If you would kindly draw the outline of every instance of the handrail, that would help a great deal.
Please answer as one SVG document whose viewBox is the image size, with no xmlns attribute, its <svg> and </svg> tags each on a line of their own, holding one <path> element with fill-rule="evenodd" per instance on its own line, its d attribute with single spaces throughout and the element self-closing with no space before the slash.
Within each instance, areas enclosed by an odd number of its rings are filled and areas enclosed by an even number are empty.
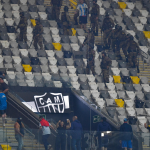
<svg viewBox="0 0 150 150">
<path fill-rule="evenodd" d="M 32 117 L 31 118 L 34 118 L 37 122 L 38 124 L 39 120 L 37 120 L 37 118 L 32 115 L 31 115 L 30 114 L 27 110 L 22 107 L 15 101 L 9 96 L 11 95 L 8 95 L 9 99 L 14 103 L 20 108 L 24 110 L 28 115 Z M 11 104 L 12 106 L 20 112 L 22 113 L 22 115 L 23 115 L 28 118 L 35 126 L 38 127 L 37 125 L 33 120 L 29 119 L 29 117 L 28 117 L 25 115 L 24 114 L 25 113 L 23 113 L 17 109 L 16 107 Z M 8 100 L 7 102 L 10 104 L 10 102 Z M 9 92 L 9 94 L 10 94 L 10 93 Z"/>
<path fill-rule="evenodd" d="M 35 125 L 35 122 L 34 122 L 30 119 L 28 118 L 30 117 L 28 117 L 23 113 L 14 106 L 8 101 L 7 103 L 8 103 L 16 109 L 19 111 L 17 112 L 19 112 L 23 115 L 29 119 L 27 120 L 30 120 L 35 126 L 36 124 L 36 127 L 38 127 L 36 123 Z M 18 104 L 16 105 L 19 107 L 20 107 Z M 10 97 L 9 99 L 11 99 Z"/>
</svg>

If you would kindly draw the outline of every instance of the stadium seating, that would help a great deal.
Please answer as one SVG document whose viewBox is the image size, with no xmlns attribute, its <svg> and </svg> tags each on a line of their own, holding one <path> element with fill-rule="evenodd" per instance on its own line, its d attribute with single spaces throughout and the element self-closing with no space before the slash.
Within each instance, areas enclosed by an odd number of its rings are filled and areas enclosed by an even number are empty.
<svg viewBox="0 0 150 150">
<path fill-rule="evenodd" d="M 123 60 L 117 60 L 114 52 L 111 51 L 107 52 L 108 57 L 112 60 L 112 65 L 110 71 L 110 83 L 105 84 L 101 72 L 100 64 L 102 59 L 101 52 L 97 52 L 97 46 L 94 48 L 96 56 L 95 57 L 95 69 L 96 75 L 87 75 L 86 70 L 87 63 L 86 52 L 87 46 L 81 47 L 86 35 L 83 29 L 77 28 L 72 28 L 73 33 L 72 36 L 68 36 L 61 34 L 61 30 L 58 26 L 56 20 L 50 20 L 50 14 L 52 10 L 50 6 L 45 6 L 43 0 L 19 0 L 20 4 L 19 6 L 17 0 L 2 0 L 0 8 L 0 41 L 1 45 L 0 56 L 0 68 L 6 68 L 8 73 L 6 78 L 10 86 L 20 86 L 43 87 L 43 86 L 50 87 L 64 87 L 64 82 L 69 82 L 74 89 L 81 90 L 82 94 L 90 100 L 94 100 L 97 105 L 101 108 L 106 108 L 107 113 L 113 118 L 117 115 L 118 122 L 122 123 L 124 117 L 128 117 L 130 124 L 134 125 L 134 129 L 147 132 L 147 130 L 143 130 L 143 123 L 147 121 L 147 117 L 138 117 L 143 113 L 149 114 L 150 102 L 150 88 L 147 77 L 142 76 L 138 76 L 137 70 L 133 68 L 128 68 L 128 64 Z M 100 14 L 99 19 L 102 23 L 106 10 L 113 19 L 115 23 L 121 25 L 126 32 L 132 34 L 141 47 L 146 53 L 148 55 L 149 34 L 150 28 L 149 7 L 148 2 L 133 1 L 133 2 L 127 0 L 123 2 L 115 1 L 110 2 L 98 0 L 98 4 L 100 7 Z M 35 17 L 40 17 L 43 28 L 43 44 L 44 50 L 35 50 L 33 44 L 29 47 L 33 36 L 33 25 Z M 15 27 L 18 25 L 20 17 L 19 16 L 19 11 L 24 11 L 28 20 L 27 35 L 28 42 L 26 43 L 18 41 L 18 36 L 19 30 L 15 31 Z M 14 71 L 13 73 L 9 73 L 9 69 Z"/>
</svg>

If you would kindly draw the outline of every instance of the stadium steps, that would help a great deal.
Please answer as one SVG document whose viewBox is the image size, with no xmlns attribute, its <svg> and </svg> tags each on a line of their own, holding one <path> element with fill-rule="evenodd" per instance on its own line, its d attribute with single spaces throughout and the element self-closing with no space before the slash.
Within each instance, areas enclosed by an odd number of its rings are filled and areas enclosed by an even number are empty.
<svg viewBox="0 0 150 150">
<path fill-rule="evenodd" d="M 98 36 L 95 36 L 95 44 L 100 44 L 102 42 L 101 37 L 102 37 L 101 34 L 101 30 L 99 27 Z M 74 23 L 74 17 L 75 9 L 72 9 L 71 6 L 67 6 L 69 7 L 69 15 L 73 23 Z M 60 12 L 60 15 L 62 11 L 63 13 L 64 9 L 64 6 L 66 6 L 66 1 L 63 1 Z M 44 3 L 45 5 L 50 6 L 51 6 L 51 0 L 45 0 Z M 87 29 L 91 27 L 90 19 L 88 16 L 88 21 L 87 26 L 86 24 Z M 75 25 L 72 27 L 76 28 L 80 28 L 80 25 L 75 26 Z"/>
<path fill-rule="evenodd" d="M 144 63 L 144 71 L 143 68 L 143 61 L 141 57 L 139 59 L 139 67 L 140 73 L 138 73 L 138 76 L 141 77 L 147 77 L 149 80 L 149 84 L 150 82 L 150 66 L 146 63 Z M 122 50 L 121 51 L 121 55 L 124 60 L 125 60 L 125 56 Z"/>
<path fill-rule="evenodd" d="M 12 145 L 12 150 L 15 150 L 18 144 L 15 138 L 14 128 L 15 120 L 11 119 L 12 118 L 7 118 L 7 122 L 5 128 L 6 131 L 7 129 L 7 133 L 6 137 L 7 141 L 10 146 Z M 25 135 L 23 139 L 24 143 L 24 150 L 38 150 L 36 149 L 44 150 L 44 148 L 43 144 L 39 144 L 35 138 L 25 131 Z M 0 129 L 3 129 L 2 124 L 2 119 L 0 119 Z"/>
</svg>

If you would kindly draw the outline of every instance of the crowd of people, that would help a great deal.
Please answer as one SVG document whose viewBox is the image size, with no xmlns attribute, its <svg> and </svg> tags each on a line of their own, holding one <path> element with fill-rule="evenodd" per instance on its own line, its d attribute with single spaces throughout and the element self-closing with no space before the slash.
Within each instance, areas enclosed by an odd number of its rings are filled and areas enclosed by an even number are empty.
<svg viewBox="0 0 150 150">
<path fill-rule="evenodd" d="M 66 143 L 67 143 L 68 138 L 71 139 L 71 149 L 74 150 L 81 150 L 82 148 L 81 143 L 83 139 L 83 134 L 84 134 L 82 126 L 80 122 L 77 117 L 78 116 L 74 116 L 71 123 L 69 119 L 68 119 L 65 121 L 59 120 L 56 125 L 56 126 L 51 125 L 48 121 L 43 118 L 43 116 L 38 117 L 40 121 L 39 125 L 39 129 L 42 130 L 42 141 L 46 150 L 50 150 L 52 147 L 53 146 L 49 142 L 49 138 L 51 134 L 51 130 L 50 129 L 54 130 L 57 134 L 55 141 L 55 150 L 65 150 L 67 145 Z M 97 128 L 97 133 L 95 136 L 98 141 L 98 145 L 99 149 L 103 150 L 107 150 L 107 148 L 109 144 L 109 139 L 110 137 L 108 133 L 111 135 L 112 128 L 110 124 L 107 122 L 105 117 L 102 117 L 100 124 L 99 122 Z M 120 139 L 121 147 L 125 149 L 123 150 L 127 150 L 127 148 L 131 148 L 129 149 L 132 150 L 132 141 L 133 137 L 132 128 L 127 122 L 128 121 L 126 117 L 124 120 L 124 122 L 120 127 L 121 138 Z M 18 150 L 22 150 L 23 145 L 24 129 L 25 127 L 23 123 L 22 122 L 22 118 L 18 118 L 15 124 L 14 125 L 15 133 L 15 137 L 18 142 Z"/>
</svg>

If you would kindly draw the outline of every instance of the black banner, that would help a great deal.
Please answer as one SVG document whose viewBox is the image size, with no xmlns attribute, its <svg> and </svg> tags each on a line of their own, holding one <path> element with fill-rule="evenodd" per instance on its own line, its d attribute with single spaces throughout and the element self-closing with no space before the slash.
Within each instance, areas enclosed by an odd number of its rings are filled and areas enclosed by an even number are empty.
<svg viewBox="0 0 150 150">
<path fill-rule="evenodd" d="M 55 88 L 42 88 L 40 91 L 40 88 L 34 88 L 28 87 L 28 89 L 22 87 L 21 89 L 13 88 L 10 87 L 11 91 L 15 93 L 17 97 L 21 100 L 24 105 L 25 105 L 34 112 L 43 113 L 70 113 L 70 89 L 66 89 L 66 91 L 60 88 L 59 89 Z"/>
</svg>

